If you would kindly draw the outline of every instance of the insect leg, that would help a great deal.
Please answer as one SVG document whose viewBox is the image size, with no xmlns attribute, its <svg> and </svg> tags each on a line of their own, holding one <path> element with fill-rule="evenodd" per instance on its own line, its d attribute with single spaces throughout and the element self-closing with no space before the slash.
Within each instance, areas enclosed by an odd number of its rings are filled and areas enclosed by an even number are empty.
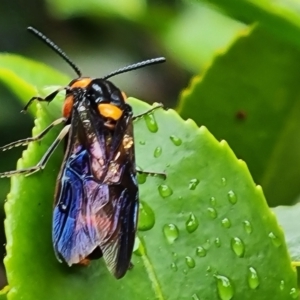
<svg viewBox="0 0 300 300">
<path fill-rule="evenodd" d="M 10 149 L 14 147 L 22 146 L 26 146 L 27 145 L 31 142 L 36 141 L 40 141 L 54 126 L 58 125 L 67 121 L 67 120 L 68 119 L 63 117 L 58 119 L 53 122 L 39 134 L 33 137 L 31 137 L 19 140 L 8 144 L 4 146 L 0 147 L 0 151 L 5 151 Z"/>
<path fill-rule="evenodd" d="M 137 115 L 133 116 L 133 121 L 138 119 L 154 111 L 159 108 L 163 108 L 165 106 L 161 103 L 152 108 L 147 111 Z"/>
<path fill-rule="evenodd" d="M 28 168 L 0 173 L 0 178 L 9 177 L 13 175 L 20 174 L 26 174 L 26 176 L 32 175 L 32 174 L 41 170 L 44 169 L 49 159 L 59 144 L 68 133 L 71 125 L 67 125 L 63 128 L 58 136 L 48 149 L 41 159 L 38 163 L 37 165 Z"/>
<path fill-rule="evenodd" d="M 161 172 L 154 172 L 144 171 L 137 169 L 136 168 L 136 172 L 141 174 L 145 174 L 147 176 L 157 176 L 163 178 L 161 179 L 166 179 L 166 174 Z"/>
<path fill-rule="evenodd" d="M 66 87 L 62 87 L 58 89 L 51 93 L 47 96 L 45 98 L 37 96 L 31 98 L 25 106 L 23 110 L 20 112 L 26 112 L 28 108 L 32 103 L 35 99 L 36 100 L 40 102 L 46 102 L 50 103 L 56 96 L 60 91 L 65 90 L 68 88 Z"/>
</svg>

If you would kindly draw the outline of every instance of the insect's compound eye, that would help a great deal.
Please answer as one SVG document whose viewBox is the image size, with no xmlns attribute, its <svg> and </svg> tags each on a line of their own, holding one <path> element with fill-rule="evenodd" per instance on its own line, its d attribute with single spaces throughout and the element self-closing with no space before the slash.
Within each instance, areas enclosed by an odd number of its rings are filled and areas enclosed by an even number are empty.
<svg viewBox="0 0 300 300">
<path fill-rule="evenodd" d="M 121 109 L 114 105 L 107 103 L 103 103 L 98 105 L 98 110 L 101 115 L 107 118 L 110 118 L 116 121 L 119 120 L 122 115 L 123 111 Z"/>
</svg>

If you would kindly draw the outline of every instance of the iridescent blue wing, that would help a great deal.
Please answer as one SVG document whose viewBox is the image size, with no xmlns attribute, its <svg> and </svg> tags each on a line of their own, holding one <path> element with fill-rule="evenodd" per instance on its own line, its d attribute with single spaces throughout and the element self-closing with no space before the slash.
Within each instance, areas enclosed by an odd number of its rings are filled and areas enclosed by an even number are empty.
<svg viewBox="0 0 300 300">
<path fill-rule="evenodd" d="M 89 162 L 88 153 L 84 148 L 80 152 L 70 156 L 63 171 L 63 175 L 60 182 L 60 187 L 58 197 L 58 201 L 54 209 L 53 220 L 53 242 L 57 257 L 65 261 L 70 265 L 78 263 L 88 257 L 94 250 L 98 246 L 100 238 L 95 225 L 95 214 L 97 211 L 97 205 L 104 206 L 109 202 L 109 198 L 108 185 L 101 185 L 94 180 L 92 176 L 86 175 L 82 176 L 84 171 L 89 169 Z"/>
<path fill-rule="evenodd" d="M 138 205 L 138 192 L 135 169 L 134 158 L 133 134 L 131 114 L 124 113 L 113 131 L 109 131 L 91 112 L 85 112 L 83 121 L 80 114 L 75 112 L 72 121 L 74 125 L 71 129 L 66 150 L 65 159 L 58 179 L 53 220 L 53 243 L 57 257 L 70 265 L 78 263 L 87 258 L 99 258 L 102 254 L 109 270 L 118 278 L 122 277 L 128 269 L 133 248 L 136 229 Z"/>
</svg>

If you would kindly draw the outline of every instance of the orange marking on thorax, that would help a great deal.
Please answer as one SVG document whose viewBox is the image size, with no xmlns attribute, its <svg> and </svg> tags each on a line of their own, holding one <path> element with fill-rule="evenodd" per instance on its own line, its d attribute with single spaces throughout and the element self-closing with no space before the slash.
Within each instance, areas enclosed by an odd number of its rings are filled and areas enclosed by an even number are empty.
<svg viewBox="0 0 300 300">
<path fill-rule="evenodd" d="M 88 86 L 92 80 L 92 78 L 80 78 L 74 82 L 70 87 L 71 89 L 74 88 L 84 88 Z"/>
<path fill-rule="evenodd" d="M 128 100 L 127 99 L 127 94 L 126 96 L 125 92 L 122 91 L 121 93 L 123 97 L 124 101 Z"/>
<path fill-rule="evenodd" d="M 67 96 L 64 102 L 63 107 L 63 112 L 62 112 L 64 117 L 67 118 L 69 118 L 71 114 L 73 106 L 74 100 L 74 99 L 73 95 L 69 95 L 71 96 Z"/>
<path fill-rule="evenodd" d="M 107 103 L 101 103 L 103 104 L 99 104 L 98 107 L 99 113 L 103 116 L 107 118 L 110 118 L 116 121 L 119 120 L 122 115 L 123 111 L 118 107 L 114 105 Z"/>
</svg>

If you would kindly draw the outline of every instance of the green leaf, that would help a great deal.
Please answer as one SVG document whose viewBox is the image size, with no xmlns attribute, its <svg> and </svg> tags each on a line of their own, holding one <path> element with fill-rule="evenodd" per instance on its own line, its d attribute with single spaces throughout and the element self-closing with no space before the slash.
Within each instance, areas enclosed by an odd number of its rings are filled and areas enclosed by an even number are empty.
<svg viewBox="0 0 300 300">
<path fill-rule="evenodd" d="M 42 63 L 20 56 L 12 54 L 0 54 L 0 62 L 1 80 L 21 99 L 26 98 L 24 103 L 28 101 L 28 97 L 25 97 L 23 93 L 34 95 L 36 95 L 37 91 L 36 89 L 43 87 L 43 88 L 56 85 L 65 85 L 69 82 L 69 78 L 65 75 Z M 24 85 L 31 85 L 35 90 L 34 92 Z M 16 88 L 21 85 L 20 89 Z M 10 73 L 7 77 L 5 75 Z"/>
<path fill-rule="evenodd" d="M 50 67 L 49 67 L 42 63 L 38 62 L 13 54 L 0 54 L 0 77 L 2 82 L 21 100 L 25 106 L 31 97 L 36 96 L 44 96 L 53 91 L 58 87 L 67 85 L 71 79 Z M 52 113 L 56 115 L 62 109 L 57 105 L 55 110 Z M 34 108 L 29 111 L 33 112 Z"/>
<path fill-rule="evenodd" d="M 197 77 L 191 82 L 191 86 L 182 94 L 178 110 L 182 118 L 192 118 L 200 125 L 206 125 L 218 139 L 226 139 L 239 158 L 246 161 L 256 182 L 262 185 L 269 204 L 273 206 L 292 202 L 300 192 L 299 180 L 300 174 L 300 168 L 294 167 L 300 164 L 300 138 L 299 134 L 300 122 L 299 114 L 300 104 L 298 79 L 300 75 L 300 51 L 277 40 L 259 28 L 255 28 L 244 32 L 228 51 L 217 56 L 212 64 L 201 77 Z"/>
<path fill-rule="evenodd" d="M 300 6 L 299 2 L 291 0 L 290 1 L 254 0 L 230 0 L 226 1 L 218 0 L 205 0 L 205 2 L 215 5 L 232 16 L 249 23 L 259 22 L 261 26 L 280 38 L 296 45 L 299 49 L 300 45 L 299 34 L 300 36 L 300 20 L 299 16 Z"/>
<path fill-rule="evenodd" d="M 14 176 L 11 181 L 11 191 L 5 206 L 6 215 L 5 226 L 7 238 L 7 254 L 5 261 L 10 289 L 7 299 L 88 299 L 212 299 L 266 299 L 272 293 L 272 299 L 289 299 L 297 297 L 296 274 L 291 266 L 283 235 L 267 205 L 260 187 L 254 184 L 245 163 L 238 160 L 225 141 L 219 143 L 204 126 L 199 129 L 192 120 L 184 121 L 172 110 L 165 111 L 160 109 L 152 115 L 139 120 L 135 123 L 135 140 L 137 163 L 143 170 L 164 172 L 168 175 L 165 181 L 158 177 L 149 177 L 140 187 L 141 210 L 138 236 L 135 253 L 132 258 L 134 266 L 121 281 L 115 280 L 108 272 L 101 259 L 93 262 L 87 267 L 82 266 L 68 267 L 56 261 L 51 240 L 51 217 L 56 177 L 63 157 L 62 147 L 55 152 L 44 171 L 28 177 Z M 41 143 L 31 143 L 18 162 L 18 168 L 34 165 L 47 149 L 57 133 L 59 129 L 48 134 Z M 37 117 L 33 134 L 39 132 L 53 120 L 53 116 L 47 112 L 62 104 L 54 100 L 49 106 L 43 103 L 37 105 Z M 136 114 L 149 110 L 150 105 L 131 98 L 129 102 L 133 107 Z"/>
<path fill-rule="evenodd" d="M 0 300 L 6 300 L 7 298 L 7 294 L 10 288 L 8 285 L 4 287 L 3 287 L 0 292 Z"/>
</svg>

